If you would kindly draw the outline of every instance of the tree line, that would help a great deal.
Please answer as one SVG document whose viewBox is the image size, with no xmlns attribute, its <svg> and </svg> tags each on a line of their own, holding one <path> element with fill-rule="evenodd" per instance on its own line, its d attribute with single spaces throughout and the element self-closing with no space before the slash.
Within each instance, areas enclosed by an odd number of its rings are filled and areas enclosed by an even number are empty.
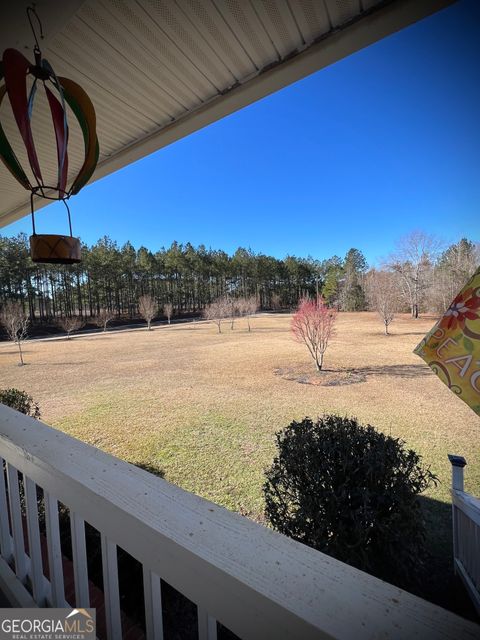
<svg viewBox="0 0 480 640">
<path fill-rule="evenodd" d="M 104 237 L 92 246 L 82 245 L 83 263 L 68 266 L 35 264 L 29 258 L 28 236 L 0 237 L 0 306 L 11 300 L 20 302 L 31 324 L 56 322 L 60 318 L 78 316 L 86 321 L 106 313 L 121 320 L 139 316 L 141 303 L 146 295 L 154 299 L 154 315 L 160 315 L 165 308 L 176 314 L 199 313 L 220 298 L 256 299 L 259 309 L 294 308 L 302 298 L 322 296 L 328 305 L 347 311 L 366 310 L 372 303 L 372 280 L 379 271 L 389 279 L 402 310 L 410 309 L 413 317 L 424 311 L 442 311 L 479 264 L 479 246 L 466 238 L 443 249 L 437 239 L 416 231 L 400 241 L 396 252 L 383 261 L 380 269 L 370 269 L 360 249 L 351 248 L 344 257 L 334 256 L 325 260 L 290 256 L 280 259 L 243 248 L 230 255 L 223 251 L 174 242 L 171 246 L 154 252 L 144 247 L 136 249 L 128 242 L 121 247 L 112 239 Z"/>
</svg>

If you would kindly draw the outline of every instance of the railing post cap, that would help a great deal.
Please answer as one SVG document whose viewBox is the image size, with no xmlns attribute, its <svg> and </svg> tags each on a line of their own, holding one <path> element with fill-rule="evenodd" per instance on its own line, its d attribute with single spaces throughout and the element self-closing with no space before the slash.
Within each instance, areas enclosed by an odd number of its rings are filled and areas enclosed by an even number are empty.
<svg viewBox="0 0 480 640">
<path fill-rule="evenodd" d="M 461 468 L 465 467 L 467 463 L 464 457 L 450 454 L 448 454 L 448 458 L 452 466 Z"/>
</svg>

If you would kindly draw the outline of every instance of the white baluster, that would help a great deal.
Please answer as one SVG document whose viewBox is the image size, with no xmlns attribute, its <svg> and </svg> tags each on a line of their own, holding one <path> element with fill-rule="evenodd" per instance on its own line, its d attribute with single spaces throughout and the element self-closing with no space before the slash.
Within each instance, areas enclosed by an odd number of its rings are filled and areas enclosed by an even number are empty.
<svg viewBox="0 0 480 640">
<path fill-rule="evenodd" d="M 13 542 L 15 565 L 15 571 L 18 578 L 24 583 L 27 574 L 26 567 L 26 558 L 24 542 L 23 526 L 20 501 L 18 477 L 18 472 L 16 468 L 7 463 L 7 471 L 8 491 L 11 519 L 12 524 Z"/>
<path fill-rule="evenodd" d="M 161 581 L 159 576 L 151 571 L 145 566 L 143 566 L 143 573 L 144 595 L 145 607 L 146 629 L 147 640 L 163 640 L 163 621 L 162 612 L 161 589 Z"/>
<path fill-rule="evenodd" d="M 24 484 L 27 522 L 30 558 L 31 562 L 31 574 L 33 597 L 36 603 L 41 607 L 45 605 L 45 581 L 43 571 L 42 553 L 40 539 L 38 514 L 37 493 L 36 485 L 29 477 L 24 477 Z"/>
<path fill-rule="evenodd" d="M 58 509 L 58 503 L 56 499 L 46 492 L 44 492 L 46 525 L 48 553 L 49 571 L 52 590 L 52 605 L 55 607 L 63 607 L 65 604 L 65 598 L 63 572 L 62 554 L 61 550 L 59 524 Z"/>
<path fill-rule="evenodd" d="M 72 553 L 74 569 L 75 595 L 75 601 L 76 607 L 87 608 L 90 606 L 90 601 L 88 581 L 88 571 L 86 550 L 85 529 L 85 524 L 83 519 L 71 510 L 70 515 L 72 546 Z"/>
<path fill-rule="evenodd" d="M 117 546 L 102 533 L 101 540 L 105 607 L 105 611 L 108 640 L 117 640 L 122 637 L 121 614 L 119 595 L 117 552 Z"/>
<path fill-rule="evenodd" d="M 0 458 L 0 533 L 1 555 L 6 562 L 10 562 L 13 554 L 13 548 L 12 539 L 10 533 L 9 520 L 4 468 L 4 462 L 3 458 Z"/>
<path fill-rule="evenodd" d="M 215 618 L 208 614 L 209 613 L 200 607 L 197 607 L 198 627 L 198 636 L 199 640 L 217 640 L 217 623 Z"/>
</svg>

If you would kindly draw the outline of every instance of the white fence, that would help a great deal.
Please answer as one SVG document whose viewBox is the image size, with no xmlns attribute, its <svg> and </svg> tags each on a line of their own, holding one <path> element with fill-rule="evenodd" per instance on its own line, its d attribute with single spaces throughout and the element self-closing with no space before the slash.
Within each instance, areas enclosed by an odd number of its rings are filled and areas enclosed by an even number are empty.
<svg viewBox="0 0 480 640">
<path fill-rule="evenodd" d="M 480 616 L 480 500 L 464 491 L 464 468 L 467 461 L 461 456 L 448 455 L 449 459 L 452 465 L 452 505 L 453 527 L 453 547 L 455 570 L 461 577 Z"/>
<path fill-rule="evenodd" d="M 85 521 L 100 531 L 107 631 L 109 640 L 122 638 L 122 626 L 117 559 L 117 544 L 143 564 L 147 638 L 163 638 L 161 578 L 197 605 L 199 639 L 210 640 L 217 638 L 217 620 L 242 639 L 302 640 L 328 638 L 364 640 L 374 638 L 471 639 L 480 637 L 478 626 L 418 598 L 170 484 L 165 481 L 0 404 L 0 455 L 6 463 L 6 473 L 0 473 L 0 589 L 15 606 L 66 606 L 58 508 L 58 501 L 69 508 L 71 529 L 75 592 L 73 606 L 89 607 L 89 597 Z M 45 575 L 37 503 L 37 486 L 44 491 L 49 580 Z"/>
</svg>

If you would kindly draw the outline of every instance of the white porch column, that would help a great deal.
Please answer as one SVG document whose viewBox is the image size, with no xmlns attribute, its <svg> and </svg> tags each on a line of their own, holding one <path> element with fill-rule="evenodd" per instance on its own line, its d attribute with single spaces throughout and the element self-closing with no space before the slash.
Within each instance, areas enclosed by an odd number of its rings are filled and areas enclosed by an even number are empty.
<svg viewBox="0 0 480 640">
<path fill-rule="evenodd" d="M 464 492 L 464 468 L 467 463 L 464 457 L 450 454 L 448 454 L 448 458 L 452 466 L 452 492 L 457 490 Z M 458 533 L 457 514 L 457 510 L 452 501 L 452 522 L 453 544 L 454 572 L 457 573 L 456 563 L 458 548 Z"/>
</svg>

